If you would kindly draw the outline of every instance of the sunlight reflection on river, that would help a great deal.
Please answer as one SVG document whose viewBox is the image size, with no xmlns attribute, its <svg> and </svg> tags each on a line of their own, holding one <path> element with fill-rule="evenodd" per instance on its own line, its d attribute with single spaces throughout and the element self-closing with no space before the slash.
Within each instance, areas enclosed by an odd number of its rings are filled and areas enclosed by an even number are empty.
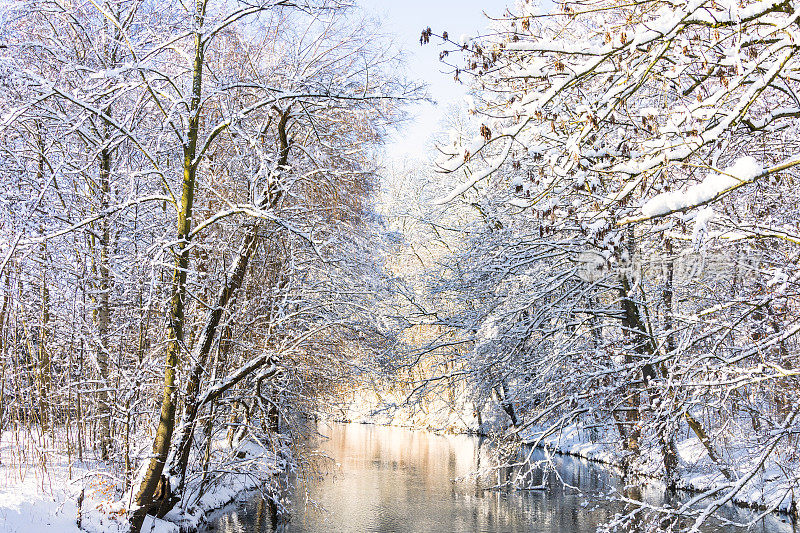
<svg viewBox="0 0 800 533">
<path fill-rule="evenodd" d="M 556 472 L 548 475 L 549 491 L 517 491 L 483 490 L 488 480 L 478 481 L 473 475 L 481 466 L 485 466 L 492 448 L 477 437 L 463 435 L 443 436 L 400 428 L 353 424 L 322 424 L 318 430 L 329 438 L 320 440 L 319 449 L 338 462 L 333 474 L 311 484 L 308 492 L 310 501 L 323 507 L 324 511 L 307 509 L 301 502 L 294 502 L 294 517 L 279 531 L 296 532 L 510 532 L 515 531 L 592 533 L 622 510 L 621 506 L 598 499 L 589 504 L 588 499 L 619 486 L 619 478 L 603 469 L 569 457 L 555 457 Z M 259 496 L 236 508 L 223 512 L 212 522 L 210 531 L 221 533 L 261 533 L 275 531 L 267 506 Z M 775 518 L 751 531 L 772 532 L 792 532 L 792 528 Z M 651 503 L 660 503 L 662 497 L 659 491 L 645 489 L 641 496 Z M 534 471 L 531 482 L 536 485 L 542 482 L 542 472 Z M 747 511 L 733 511 L 741 521 L 746 518 Z M 567 484 L 581 489 L 584 493 L 564 487 L 559 478 Z M 536 451 L 532 459 L 542 458 L 541 452 Z M 710 527 L 707 531 L 723 531 L 718 527 Z M 498 479 L 495 473 L 490 481 L 496 483 Z M 641 531 L 649 530 L 646 524 L 642 524 Z"/>
</svg>

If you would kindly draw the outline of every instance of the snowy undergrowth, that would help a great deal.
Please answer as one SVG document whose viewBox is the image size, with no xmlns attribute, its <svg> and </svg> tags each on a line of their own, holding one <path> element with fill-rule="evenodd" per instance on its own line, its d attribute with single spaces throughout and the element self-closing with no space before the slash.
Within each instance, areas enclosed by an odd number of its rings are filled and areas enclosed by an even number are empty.
<svg viewBox="0 0 800 533">
<path fill-rule="evenodd" d="M 38 440 L 27 435 L 23 437 L 4 434 L 0 446 L 0 531 L 7 533 L 57 532 L 122 533 L 128 530 L 126 515 L 130 491 L 120 499 L 118 490 L 123 483 L 119 475 L 99 461 L 79 462 L 75 456 L 69 456 L 37 445 Z M 273 452 L 251 442 L 242 442 L 231 451 L 224 441 L 215 443 L 214 453 L 232 455 L 237 459 L 224 470 L 211 471 L 206 478 L 202 494 L 198 497 L 202 478 L 198 475 L 190 477 L 182 501 L 162 519 L 147 517 L 142 531 L 153 533 L 176 533 L 195 530 L 205 524 L 209 513 L 235 501 L 242 495 L 258 489 L 268 492 L 274 491 L 275 476 L 283 465 Z"/>
<path fill-rule="evenodd" d="M 92 532 L 120 531 L 125 530 L 118 505 L 114 503 L 115 488 L 120 479 L 99 462 L 78 461 L 76 457 L 62 454 L 41 445 L 39 438 L 31 434 L 14 434 L 4 431 L 0 445 L 0 531 L 11 533 L 22 533 L 46 531 L 79 532 L 79 498 L 83 494 L 80 510 L 81 530 Z"/>
<path fill-rule="evenodd" d="M 195 531 L 208 522 L 208 514 L 240 499 L 241 496 L 260 490 L 266 495 L 278 493 L 276 476 L 285 470 L 287 466 L 281 457 L 287 457 L 289 452 L 285 450 L 274 452 L 256 442 L 246 441 L 240 443 L 231 450 L 224 439 L 214 442 L 212 453 L 226 455 L 225 468 L 209 473 L 204 483 L 202 477 L 198 472 L 188 480 L 181 501 L 164 518 L 175 533 L 183 531 Z M 199 464 L 200 460 L 196 458 L 194 464 Z"/>
</svg>

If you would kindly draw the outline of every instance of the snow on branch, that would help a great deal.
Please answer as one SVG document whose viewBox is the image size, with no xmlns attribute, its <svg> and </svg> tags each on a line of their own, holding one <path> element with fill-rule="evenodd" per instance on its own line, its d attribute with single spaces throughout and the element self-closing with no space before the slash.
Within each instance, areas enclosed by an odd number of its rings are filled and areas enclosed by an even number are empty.
<svg viewBox="0 0 800 533">
<path fill-rule="evenodd" d="M 638 217 L 627 218 L 617 223 L 619 226 L 634 222 L 641 222 L 670 215 L 679 212 L 683 212 L 715 202 L 729 193 L 743 186 L 753 183 L 759 179 L 800 165 L 800 157 L 795 157 L 785 162 L 768 169 L 763 169 L 759 163 L 752 157 L 741 157 L 731 166 L 707 176 L 700 184 L 693 185 L 681 191 L 672 191 L 660 194 L 647 201 L 641 208 L 642 215 Z"/>
<path fill-rule="evenodd" d="M 466 181 L 457 187 L 445 196 L 432 202 L 437 205 L 448 203 L 472 188 L 480 181 L 488 177 L 498 170 L 508 158 L 513 142 L 509 141 L 506 144 L 501 153 L 492 160 L 489 165 L 480 171 L 474 174 Z"/>
</svg>

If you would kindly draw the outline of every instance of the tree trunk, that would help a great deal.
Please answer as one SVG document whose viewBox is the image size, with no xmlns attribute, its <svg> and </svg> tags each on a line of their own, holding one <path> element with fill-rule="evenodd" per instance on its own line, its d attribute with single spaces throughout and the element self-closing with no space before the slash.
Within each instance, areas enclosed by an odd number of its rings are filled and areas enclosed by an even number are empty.
<svg viewBox="0 0 800 533">
<path fill-rule="evenodd" d="M 663 322 L 666 333 L 666 353 L 673 353 L 676 349 L 673 328 L 673 319 L 674 311 L 673 307 L 674 295 L 674 264 L 672 242 L 668 237 L 664 242 L 667 259 L 664 286 L 662 293 L 663 309 L 664 318 Z M 677 481 L 676 474 L 678 463 L 678 454 L 670 418 L 666 415 L 657 428 L 659 442 L 662 452 L 663 462 L 665 470 L 665 479 L 668 489 L 674 489 Z"/>
<path fill-rule="evenodd" d="M 621 280 L 620 292 L 623 314 L 622 323 L 625 336 L 633 341 L 633 345 L 626 350 L 624 362 L 628 365 L 635 363 L 637 358 L 631 351 L 637 354 L 642 354 L 645 350 L 645 346 L 642 342 L 642 332 L 638 308 L 630 293 L 631 287 L 629 278 L 624 274 Z M 640 431 L 639 427 L 640 417 L 640 394 L 638 388 L 634 386 L 630 386 L 625 389 L 626 401 L 625 417 L 626 427 L 626 438 L 624 444 L 625 449 L 635 454 L 639 452 Z M 643 379 L 646 383 L 648 378 L 647 373 L 643 371 Z"/>
<path fill-rule="evenodd" d="M 505 381 L 501 380 L 500 384 L 494 388 L 495 393 L 502 408 L 509 418 L 513 427 L 517 427 L 519 423 L 513 404 L 508 398 L 508 388 Z"/>
<path fill-rule="evenodd" d="M 623 314 L 622 322 L 625 335 L 632 339 L 633 343 L 632 349 L 636 356 L 630 353 L 626 353 L 626 363 L 634 363 L 637 357 L 652 357 L 658 353 L 657 344 L 647 329 L 639 307 L 633 298 L 629 277 L 622 275 L 620 291 Z M 678 459 L 674 438 L 670 430 L 669 417 L 665 416 L 657 426 L 659 445 L 661 449 L 666 481 L 669 489 L 674 485 Z M 641 438 L 640 423 L 640 392 L 635 389 L 629 391 L 628 406 L 626 413 L 626 419 L 628 426 L 626 448 L 635 453 L 639 453 L 639 442 Z M 667 267 L 665 288 L 662 293 L 665 309 L 665 327 L 668 332 L 668 350 L 674 350 L 674 341 L 672 337 L 673 267 L 671 256 Z M 667 372 L 663 365 L 657 369 L 648 362 L 642 366 L 643 390 L 647 392 L 649 402 L 653 405 L 660 396 L 655 386 L 655 379 L 666 378 Z M 633 262 L 635 252 L 635 239 L 632 226 L 628 233 L 629 256 Z M 667 241 L 666 246 L 667 253 L 672 253 L 671 242 Z"/>
<path fill-rule="evenodd" d="M 2 297 L 2 306 L 0 306 L 0 382 L 0 411 L 0 439 L 2 438 L 3 432 L 6 428 L 4 423 L 5 417 L 1 415 L 5 413 L 6 369 L 6 345 L 5 341 L 7 333 L 5 327 L 7 314 L 9 309 L 11 286 L 11 278 L 10 273 L 5 276 L 5 287 Z"/>
<path fill-rule="evenodd" d="M 212 346 L 216 331 L 222 316 L 233 294 L 241 287 L 251 255 L 257 244 L 257 232 L 254 228 L 245 238 L 240 248 L 235 262 L 228 277 L 228 283 L 220 291 L 212 308 L 208 312 L 203 330 L 193 351 L 191 359 L 194 363 L 187 385 L 186 394 L 186 407 L 180 425 L 181 431 L 177 446 L 173 465 L 170 469 L 172 475 L 179 475 L 180 482 L 177 491 L 181 490 L 184 482 L 199 406 L 197 402 L 201 379 L 206 367 L 206 362 Z"/>
<path fill-rule="evenodd" d="M 674 292 L 674 260 L 672 256 L 673 250 L 671 239 L 667 238 L 665 241 L 665 251 L 667 259 L 664 288 L 662 292 L 662 297 L 664 309 L 664 328 L 667 333 L 666 344 L 666 349 L 669 354 L 675 350 L 675 342 L 673 328 L 673 316 L 674 312 L 673 308 Z"/>
<path fill-rule="evenodd" d="M 46 347 L 47 336 L 50 319 L 50 315 L 49 311 L 50 301 L 49 291 L 45 271 L 43 271 L 41 281 L 41 311 L 39 328 L 38 349 L 38 375 L 40 418 L 42 434 L 43 436 L 47 430 L 50 422 L 48 412 L 50 389 L 50 371 L 51 373 L 49 354 Z"/>
<path fill-rule="evenodd" d="M 635 364 L 640 357 L 654 354 L 656 350 L 655 344 L 648 332 L 638 306 L 632 294 L 633 289 L 629 275 L 623 272 L 620 281 L 619 293 L 621 298 L 623 335 L 631 341 L 632 345 L 626 350 L 625 357 L 626 364 Z M 626 390 L 627 406 L 625 411 L 627 426 L 627 436 L 626 449 L 635 454 L 639 454 L 641 432 L 640 427 L 640 391 L 635 387 L 630 387 Z M 633 233 L 633 228 L 629 227 L 627 239 L 630 268 L 634 268 L 634 260 L 636 249 L 635 237 Z M 642 379 L 646 388 L 650 380 L 655 378 L 655 373 L 651 364 L 647 363 L 642 367 Z"/>
<path fill-rule="evenodd" d="M 38 330 L 37 359 L 37 392 L 39 404 L 39 419 L 42 435 L 46 433 L 48 426 L 48 407 L 50 375 L 50 368 L 49 355 L 46 348 L 47 335 L 50 318 L 49 308 L 50 304 L 49 289 L 47 285 L 47 249 L 45 244 L 40 244 L 41 256 L 41 280 L 40 293 L 41 305 Z M 45 148 L 40 126 L 37 121 L 36 126 L 36 136 L 38 153 L 37 162 L 37 182 L 44 188 L 45 176 Z M 41 234 L 45 233 L 44 227 L 40 227 Z"/>
<path fill-rule="evenodd" d="M 732 473 L 722 461 L 720 457 L 716 452 L 710 439 L 699 421 L 697 420 L 687 411 L 684 416 L 689 426 L 706 449 L 708 455 L 712 462 L 714 462 L 728 481 L 733 481 L 734 477 Z"/>
<path fill-rule="evenodd" d="M 109 449 L 111 442 L 110 407 L 108 388 L 108 359 L 110 312 L 110 292 L 111 288 L 109 251 L 111 234 L 108 217 L 102 217 L 101 222 L 101 236 L 99 264 L 98 272 L 99 278 L 99 289 L 96 301 L 96 322 L 100 344 L 97 351 L 97 359 L 100 376 L 100 390 L 98 394 L 99 441 L 102 460 L 107 460 L 109 456 Z M 100 211 L 104 212 L 109 206 L 110 186 L 111 154 L 106 147 L 101 151 L 100 172 Z M 104 113 L 109 113 L 108 108 Z"/>
</svg>

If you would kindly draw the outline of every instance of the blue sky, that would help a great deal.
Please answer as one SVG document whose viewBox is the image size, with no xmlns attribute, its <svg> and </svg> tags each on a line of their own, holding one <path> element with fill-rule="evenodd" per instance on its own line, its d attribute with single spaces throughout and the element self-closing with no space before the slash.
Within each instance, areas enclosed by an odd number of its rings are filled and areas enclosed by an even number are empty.
<svg viewBox="0 0 800 533">
<path fill-rule="evenodd" d="M 484 10 L 495 16 L 501 14 L 507 5 L 506 1 L 452 0 L 359 0 L 363 8 L 380 19 L 387 31 L 395 36 L 397 45 L 407 52 L 407 62 L 410 75 L 428 83 L 430 95 L 438 102 L 436 106 L 425 104 L 415 106 L 414 113 L 415 119 L 401 131 L 394 135 L 387 149 L 389 157 L 401 157 L 406 154 L 421 156 L 429 136 L 438 127 L 443 111 L 449 104 L 459 102 L 466 94 L 466 87 L 455 82 L 452 75 L 443 72 L 443 68 L 438 59 L 439 49 L 438 39 L 432 39 L 430 45 L 420 46 L 419 39 L 422 29 L 428 26 L 438 35 L 445 29 L 453 39 L 458 39 L 462 34 L 474 35 L 487 27 L 489 22 L 483 15 Z"/>
</svg>

